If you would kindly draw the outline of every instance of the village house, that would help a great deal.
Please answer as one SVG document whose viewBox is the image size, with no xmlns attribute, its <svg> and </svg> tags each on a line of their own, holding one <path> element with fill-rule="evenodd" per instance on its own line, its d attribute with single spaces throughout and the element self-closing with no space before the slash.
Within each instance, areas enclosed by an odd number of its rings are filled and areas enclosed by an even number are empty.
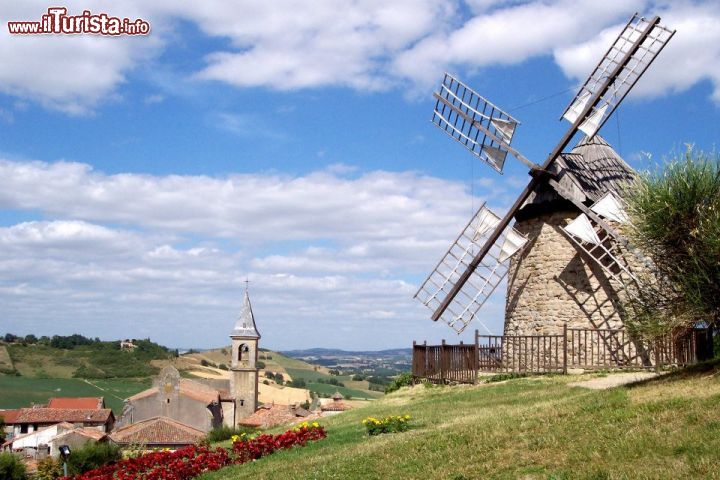
<svg viewBox="0 0 720 480">
<path fill-rule="evenodd" d="M 18 409 L 16 414 L 4 420 L 7 426 L 12 428 L 12 437 L 14 438 L 20 435 L 33 432 L 65 421 L 75 427 L 83 427 L 92 428 L 102 432 L 109 432 L 115 424 L 115 418 L 111 409 L 75 409 L 35 407 Z"/>
</svg>

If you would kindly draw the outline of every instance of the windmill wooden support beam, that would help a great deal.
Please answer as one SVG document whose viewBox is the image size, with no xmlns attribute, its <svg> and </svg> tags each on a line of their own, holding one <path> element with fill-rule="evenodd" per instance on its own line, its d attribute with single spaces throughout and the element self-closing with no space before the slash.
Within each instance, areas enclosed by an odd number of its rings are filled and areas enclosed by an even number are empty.
<svg viewBox="0 0 720 480">
<path fill-rule="evenodd" d="M 547 171 L 567 146 L 583 124 L 600 111 L 605 115 L 608 104 L 607 99 L 602 110 L 596 110 L 599 104 L 630 63 L 634 61 L 630 72 L 634 72 L 639 61 L 634 57 L 643 44 L 660 22 L 660 18 L 656 16 L 647 21 L 634 15 L 593 72 L 583 88 L 590 84 L 592 77 L 604 63 L 617 63 L 609 75 L 599 82 L 599 89 L 594 86 L 586 92 L 587 97 L 581 102 L 577 101 L 582 92 L 578 93 L 570 108 L 577 108 L 573 113 L 574 121 L 538 170 Z M 435 322 L 440 318 L 486 255 L 508 227 L 513 218 L 540 182 L 540 175 L 534 175 L 530 181 L 504 216 L 470 263 L 467 269 L 462 273 L 434 312 L 431 317 Z M 638 68 L 637 76 L 633 76 L 630 82 L 621 81 L 619 85 L 623 88 L 619 100 L 615 102 L 607 116 L 611 115 L 620 102 L 627 94 L 674 33 L 674 31 L 669 33 L 668 38 L 661 41 L 659 49 L 652 51 L 651 58 Z M 606 61 L 606 57 L 620 41 L 629 28 L 638 35 L 633 42 L 627 46 L 621 60 Z M 602 125 L 607 117 L 598 119 L 591 137 Z M 637 20 L 639 25 L 644 23 L 645 27 L 638 33 L 633 22 Z M 625 78 L 631 78 L 627 72 Z M 663 31 L 669 31 L 661 27 Z M 643 58 L 647 52 L 643 52 Z"/>
</svg>

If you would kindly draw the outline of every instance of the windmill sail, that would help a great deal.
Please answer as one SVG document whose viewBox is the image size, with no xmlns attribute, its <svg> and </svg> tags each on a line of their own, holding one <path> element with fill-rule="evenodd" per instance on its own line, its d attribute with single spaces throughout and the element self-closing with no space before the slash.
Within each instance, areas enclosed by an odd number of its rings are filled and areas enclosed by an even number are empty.
<svg viewBox="0 0 720 480">
<path fill-rule="evenodd" d="M 629 222 L 627 214 L 621 202 L 612 192 L 608 192 L 594 204 L 592 205 L 590 209 L 599 215 L 603 217 L 621 224 L 625 224 Z"/>
<path fill-rule="evenodd" d="M 594 103 L 591 110 L 578 128 L 591 138 L 600 129 L 671 38 L 675 31 L 659 24 L 659 18 L 649 20 L 635 14 L 594 69 L 573 100 L 561 116 L 574 125 L 594 95 L 599 93 L 603 88 L 607 88 Z M 605 87 L 608 78 L 612 78 L 609 87 Z M 620 70 L 613 78 L 611 74 L 619 68 Z"/>
<path fill-rule="evenodd" d="M 482 159 L 498 172 L 502 173 L 509 147 L 519 122 L 449 74 L 446 74 L 438 92 L 434 94 L 436 101 L 432 122 L 447 134 L 459 142 L 475 155 Z"/>
<path fill-rule="evenodd" d="M 528 238 L 511 228 L 495 243 L 482 263 L 473 269 L 469 278 L 440 318 L 460 334 L 472 320 L 476 320 L 488 330 L 478 316 L 478 312 L 506 276 L 509 264 L 508 259 L 518 252 L 527 242 Z M 483 204 L 463 230 L 414 296 L 433 311 L 441 304 L 465 271 L 470 268 L 470 262 L 485 243 L 501 219 Z"/>
<path fill-rule="evenodd" d="M 605 272 L 608 277 L 613 279 L 620 285 L 625 288 L 633 284 L 639 285 L 639 280 L 632 271 L 623 251 L 612 235 L 583 213 L 564 227 L 561 227 L 570 240 L 574 243 Z"/>
</svg>

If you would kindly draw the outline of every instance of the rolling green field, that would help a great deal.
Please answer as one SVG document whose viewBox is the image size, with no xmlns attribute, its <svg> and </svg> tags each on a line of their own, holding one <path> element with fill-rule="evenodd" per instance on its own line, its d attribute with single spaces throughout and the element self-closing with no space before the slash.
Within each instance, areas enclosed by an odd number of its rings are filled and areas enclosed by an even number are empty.
<svg viewBox="0 0 720 480">
<path fill-rule="evenodd" d="M 121 412 L 124 399 L 149 387 L 151 380 L 116 379 L 89 380 L 90 384 L 81 379 L 62 378 L 58 379 L 41 379 L 0 375 L 0 408 L 10 408 L 29 407 L 33 403 L 46 403 L 50 397 L 69 397 L 103 396 L 108 407 L 113 409 L 116 416 Z"/>
<path fill-rule="evenodd" d="M 598 375 L 533 377 L 473 386 L 404 388 L 366 406 L 320 420 L 328 432 L 328 438 L 303 447 L 279 452 L 251 463 L 230 467 L 202 476 L 201 480 L 268 479 L 487 479 L 667 479 L 690 478 L 720 479 L 720 368 L 716 362 L 634 386 L 600 391 L 573 387 L 568 384 Z M 361 422 L 366 416 L 411 414 L 411 430 L 407 432 L 368 437 Z"/>
</svg>

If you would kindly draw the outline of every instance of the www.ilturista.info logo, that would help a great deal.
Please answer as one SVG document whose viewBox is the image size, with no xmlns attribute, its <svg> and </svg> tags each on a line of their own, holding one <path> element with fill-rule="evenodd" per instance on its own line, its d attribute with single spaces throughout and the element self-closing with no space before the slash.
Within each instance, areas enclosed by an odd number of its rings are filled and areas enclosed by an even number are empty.
<svg viewBox="0 0 720 480">
<path fill-rule="evenodd" d="M 92 34 L 113 36 L 126 35 L 147 35 L 150 31 L 150 24 L 146 20 L 112 17 L 105 13 L 93 14 L 87 9 L 81 15 L 71 16 L 67 15 L 67 7 L 52 7 L 47 9 L 47 13 L 42 16 L 40 21 L 8 21 L 8 29 L 10 34 L 21 34 L 25 35 L 36 34 Z"/>
</svg>

